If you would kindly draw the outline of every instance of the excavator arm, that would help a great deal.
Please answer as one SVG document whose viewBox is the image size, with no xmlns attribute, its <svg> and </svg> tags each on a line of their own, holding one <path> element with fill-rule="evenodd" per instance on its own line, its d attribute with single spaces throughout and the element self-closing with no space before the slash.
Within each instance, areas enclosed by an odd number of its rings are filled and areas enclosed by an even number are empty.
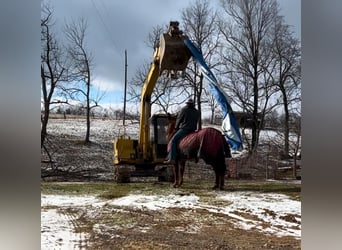
<svg viewBox="0 0 342 250">
<path fill-rule="evenodd" d="M 140 156 L 147 162 L 151 156 L 151 145 L 149 139 L 149 119 L 151 116 L 151 96 L 156 83 L 160 75 L 166 70 L 168 77 L 175 78 L 180 70 L 183 75 L 191 55 L 184 43 L 185 36 L 181 30 L 179 30 L 179 23 L 175 21 L 170 23 L 169 28 L 167 33 L 162 34 L 160 41 L 159 47 L 156 48 L 153 57 L 153 61 L 150 66 L 147 76 L 144 82 L 141 97 L 139 138 L 138 143 Z"/>
<path fill-rule="evenodd" d="M 148 160 L 150 154 L 149 131 L 149 119 L 151 116 L 151 96 L 155 85 L 158 79 L 160 72 L 160 67 L 158 61 L 158 55 L 159 50 L 157 49 L 154 56 L 155 60 L 151 64 L 146 78 L 144 83 L 141 96 L 140 115 L 139 131 L 138 146 L 138 158 Z"/>
<path fill-rule="evenodd" d="M 137 141 L 123 138 L 117 138 L 114 142 L 114 164 L 124 164 L 128 163 L 132 164 L 143 164 L 154 163 L 153 161 L 152 146 L 150 140 L 150 128 L 151 106 L 151 97 L 155 86 L 158 79 L 163 72 L 167 70 L 167 75 L 172 78 L 177 78 L 179 71 L 183 76 L 189 60 L 191 56 L 191 54 L 183 41 L 187 38 L 179 28 L 179 22 L 175 21 L 171 21 L 167 32 L 161 35 L 159 46 L 155 49 L 148 73 L 144 81 L 141 96 L 140 115 L 139 136 Z"/>
</svg>

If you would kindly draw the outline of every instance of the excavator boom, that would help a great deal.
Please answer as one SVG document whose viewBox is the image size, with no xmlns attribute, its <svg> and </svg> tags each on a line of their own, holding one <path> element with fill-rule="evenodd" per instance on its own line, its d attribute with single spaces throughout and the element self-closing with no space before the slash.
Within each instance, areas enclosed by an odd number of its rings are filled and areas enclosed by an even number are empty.
<svg viewBox="0 0 342 250">
<path fill-rule="evenodd" d="M 167 71 L 167 75 L 175 79 L 179 70 L 183 75 L 186 68 L 190 57 L 190 53 L 184 43 L 184 39 L 187 38 L 179 28 L 179 23 L 176 21 L 172 21 L 169 26 L 168 32 L 161 35 L 159 47 L 156 48 L 153 58 L 153 61 L 150 66 L 149 71 L 145 79 L 141 96 L 140 119 L 139 139 L 138 143 L 141 155 L 138 157 L 142 157 L 145 161 L 149 161 L 151 156 L 151 145 L 149 139 L 149 119 L 151 116 L 151 96 L 156 83 L 160 75 L 165 71 Z"/>
<path fill-rule="evenodd" d="M 151 107 L 151 97 L 156 83 L 158 79 L 164 71 L 167 71 L 167 75 L 172 79 L 177 77 L 180 72 L 183 76 L 189 60 L 191 56 L 190 52 L 183 41 L 187 38 L 179 28 L 179 22 L 175 21 L 171 21 L 167 32 L 161 35 L 159 46 L 155 49 L 148 73 L 144 81 L 141 95 L 140 116 L 139 135 L 138 142 L 130 139 L 119 138 L 114 141 L 114 164 L 128 163 L 132 164 L 156 163 L 152 153 L 152 144 L 150 140 L 150 129 Z"/>
</svg>

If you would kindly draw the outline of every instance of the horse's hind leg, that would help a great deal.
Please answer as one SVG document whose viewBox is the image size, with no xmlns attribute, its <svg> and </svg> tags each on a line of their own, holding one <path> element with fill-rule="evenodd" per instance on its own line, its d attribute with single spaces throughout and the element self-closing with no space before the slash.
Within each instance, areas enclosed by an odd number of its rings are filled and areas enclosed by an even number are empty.
<svg viewBox="0 0 342 250">
<path fill-rule="evenodd" d="M 214 189 L 214 190 L 218 188 L 220 185 L 219 186 L 220 181 L 220 177 L 218 173 L 218 171 L 214 166 L 215 176 L 215 184 L 212 189 Z"/>
<path fill-rule="evenodd" d="M 215 187 L 214 185 L 213 189 L 217 189 L 222 190 L 224 189 L 224 182 L 225 172 L 223 171 L 215 170 Z"/>
<path fill-rule="evenodd" d="M 219 180 L 220 178 L 219 184 L 219 188 L 220 190 L 224 190 L 224 183 L 225 173 L 224 172 L 220 175 Z"/>
<path fill-rule="evenodd" d="M 220 158 L 218 161 L 218 164 L 217 164 L 213 166 L 215 173 L 215 185 L 213 188 L 213 189 L 217 189 L 222 190 L 224 189 L 224 181 L 226 170 L 225 160 L 224 158 Z"/>
</svg>

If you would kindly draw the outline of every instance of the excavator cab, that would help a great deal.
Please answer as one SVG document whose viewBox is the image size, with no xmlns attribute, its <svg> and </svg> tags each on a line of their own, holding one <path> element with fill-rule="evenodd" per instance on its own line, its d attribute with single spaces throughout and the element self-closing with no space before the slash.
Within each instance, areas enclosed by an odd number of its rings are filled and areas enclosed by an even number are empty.
<svg viewBox="0 0 342 250">
<path fill-rule="evenodd" d="M 167 137 L 168 122 L 168 118 L 166 114 L 154 114 L 150 119 L 150 141 L 152 145 L 152 155 L 153 161 L 157 162 L 161 162 L 164 161 L 167 156 L 167 146 L 168 142 Z"/>
</svg>

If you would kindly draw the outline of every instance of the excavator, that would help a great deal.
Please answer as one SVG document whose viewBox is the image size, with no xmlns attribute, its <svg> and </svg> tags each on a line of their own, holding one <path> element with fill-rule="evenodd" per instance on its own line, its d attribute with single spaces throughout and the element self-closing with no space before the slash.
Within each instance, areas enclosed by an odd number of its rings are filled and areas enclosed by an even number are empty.
<svg viewBox="0 0 342 250">
<path fill-rule="evenodd" d="M 171 79 L 175 79 L 179 75 L 184 75 L 191 53 L 183 42 L 187 37 L 179 27 L 179 21 L 171 21 L 167 32 L 161 35 L 159 45 L 154 49 L 153 58 L 146 77 L 144 81 L 141 95 L 140 112 L 139 135 L 138 139 L 126 138 L 122 136 L 115 138 L 113 142 L 114 160 L 114 174 L 116 182 L 129 182 L 131 177 L 140 177 L 155 176 L 162 181 L 172 181 L 173 178 L 171 169 L 163 163 L 167 155 L 167 142 L 166 137 L 168 123 L 166 114 L 155 114 L 151 116 L 151 96 L 156 83 L 158 79 L 165 71 Z"/>
</svg>

